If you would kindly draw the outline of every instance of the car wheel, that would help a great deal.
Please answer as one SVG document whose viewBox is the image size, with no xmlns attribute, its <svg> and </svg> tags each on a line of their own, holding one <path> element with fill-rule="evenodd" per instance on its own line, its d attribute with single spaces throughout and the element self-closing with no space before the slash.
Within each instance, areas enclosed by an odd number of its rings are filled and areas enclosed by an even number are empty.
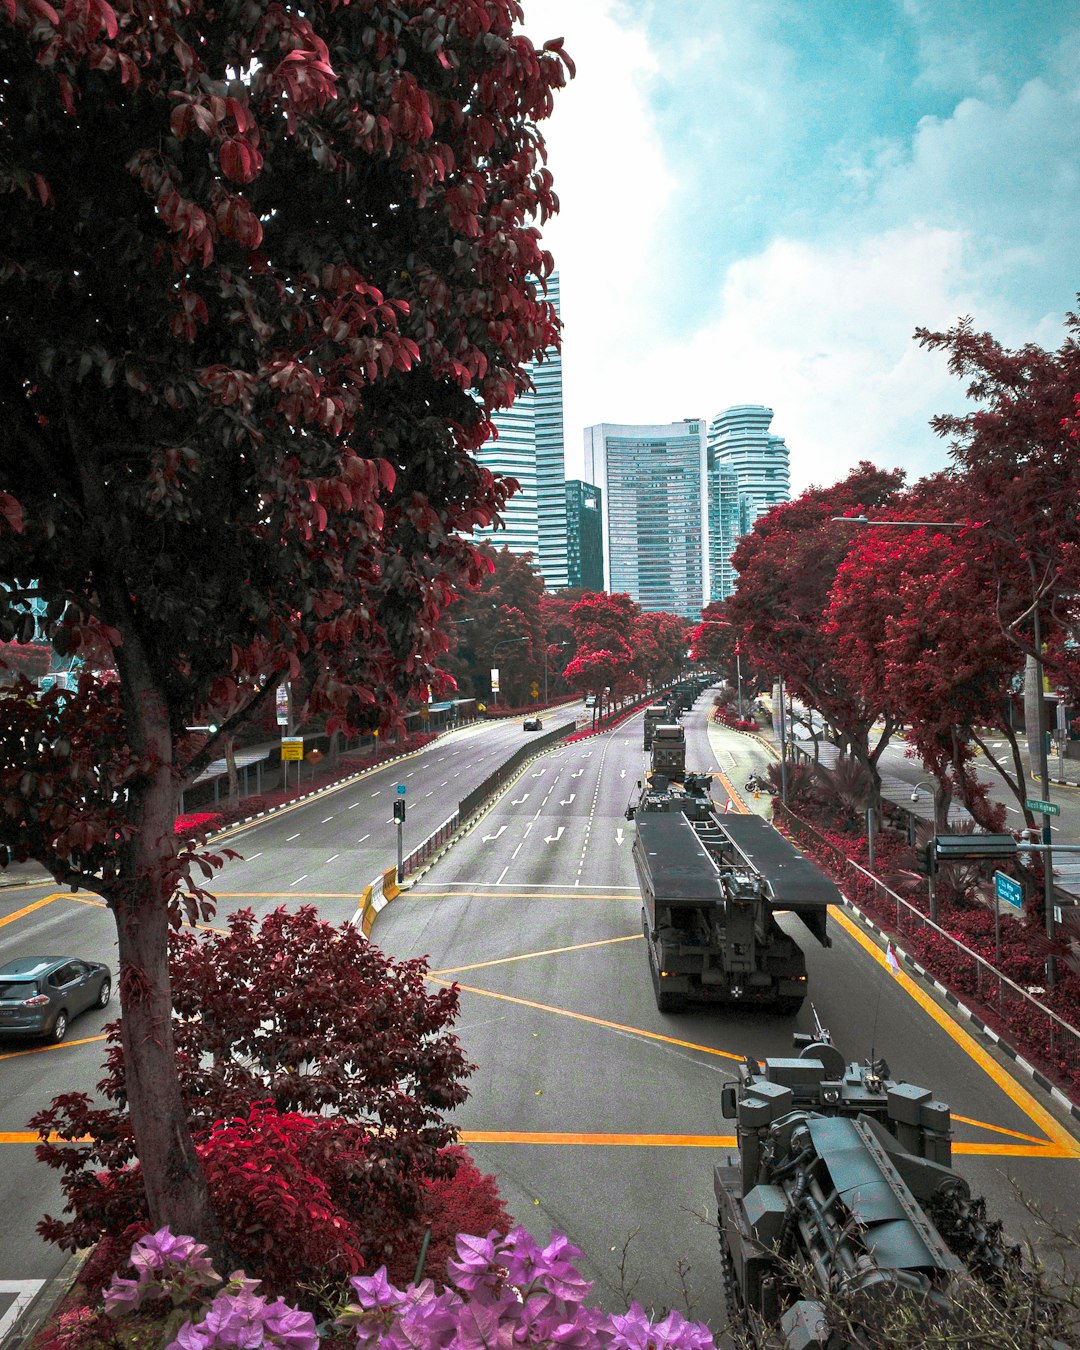
<svg viewBox="0 0 1080 1350">
<path fill-rule="evenodd" d="M 62 1008 L 55 1017 L 51 1030 L 51 1038 L 53 1042 L 58 1043 L 64 1041 L 68 1027 L 68 1015 Z"/>
<path fill-rule="evenodd" d="M 101 987 L 97 1001 L 98 1008 L 104 1008 L 108 1005 L 111 995 L 111 979 L 107 976 L 104 980 Z"/>
</svg>

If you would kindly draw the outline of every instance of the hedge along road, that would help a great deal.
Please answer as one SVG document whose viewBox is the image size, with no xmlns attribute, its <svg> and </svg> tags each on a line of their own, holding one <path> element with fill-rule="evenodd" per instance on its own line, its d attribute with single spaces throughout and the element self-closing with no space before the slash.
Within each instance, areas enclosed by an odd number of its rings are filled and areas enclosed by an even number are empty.
<svg viewBox="0 0 1080 1350">
<path fill-rule="evenodd" d="M 430 955 L 433 979 L 462 986 L 459 1034 L 477 1070 L 457 1121 L 480 1166 L 495 1173 L 511 1212 L 541 1238 L 553 1227 L 567 1233 L 586 1253 L 582 1268 L 613 1307 L 624 1288 L 657 1307 L 673 1303 L 720 1323 L 723 1319 L 712 1217 L 711 1167 L 717 1150 L 731 1144 L 731 1126 L 719 1114 L 719 1090 L 743 1055 L 789 1054 L 792 1030 L 813 1028 L 809 1006 L 793 1021 L 762 1012 L 703 1012 L 662 1015 L 655 1010 L 641 937 L 641 904 L 630 855 L 633 832 L 623 812 L 644 764 L 639 716 L 611 733 L 553 751 L 526 769 L 477 826 L 411 890 L 379 915 L 372 936 L 394 956 Z M 889 974 L 875 945 L 840 915 L 832 922 L 833 948 L 820 949 L 796 920 L 782 918 L 809 958 L 811 998 L 847 1056 L 885 1055 L 895 1075 L 929 1087 L 953 1106 L 957 1160 L 976 1192 L 985 1191 L 1015 1237 L 1026 1230 L 1047 1237 L 1012 1195 L 1011 1176 L 1037 1201 L 1070 1215 L 1080 1208 L 1079 1144 L 1059 1113 L 911 982 Z M 689 766 L 726 769 L 727 784 L 713 789 L 721 801 L 739 794 L 749 763 L 740 737 L 706 735 L 704 699 L 687 718 Z"/>
<path fill-rule="evenodd" d="M 220 927 L 228 913 L 246 906 L 261 915 L 280 905 L 314 904 L 326 919 L 337 923 L 352 917 L 364 887 L 395 858 L 396 840 L 391 808 L 398 782 L 407 785 L 406 850 L 421 841 L 447 818 L 458 802 L 527 739 L 520 718 L 477 723 L 444 736 L 421 751 L 216 838 L 246 856 L 229 864 L 214 878 L 219 910 L 213 924 Z M 92 1094 L 102 1074 L 103 1026 L 119 1012 L 115 994 L 109 1010 L 88 1012 L 74 1022 L 60 1047 L 0 1038 L 0 1210 L 6 1217 L 0 1240 L 0 1328 L 18 1298 L 31 1294 L 62 1267 L 65 1255 L 42 1243 L 33 1229 L 44 1212 L 58 1213 L 63 1204 L 54 1173 L 35 1161 L 28 1119 L 60 1092 L 82 1090 Z M 91 894 L 59 891 L 51 881 L 0 889 L 0 963 L 20 955 L 70 953 L 115 966 L 115 928 L 102 900 Z M 580 702 L 545 716 L 546 727 L 585 713 Z"/>
</svg>

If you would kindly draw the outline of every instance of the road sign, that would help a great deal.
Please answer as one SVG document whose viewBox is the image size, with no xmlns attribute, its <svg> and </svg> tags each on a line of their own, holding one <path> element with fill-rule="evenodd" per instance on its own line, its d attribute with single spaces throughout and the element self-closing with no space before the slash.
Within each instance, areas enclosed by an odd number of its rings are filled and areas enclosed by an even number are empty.
<svg viewBox="0 0 1080 1350">
<path fill-rule="evenodd" d="M 1053 816 L 1060 815 L 1060 807 L 1056 804 L 1051 802 L 1032 799 L 1028 799 L 1025 803 L 1026 808 L 1031 811 Z"/>
<path fill-rule="evenodd" d="M 403 784 L 396 784 L 396 791 L 397 795 L 401 796 L 405 796 L 407 792 L 407 785 Z"/>
<path fill-rule="evenodd" d="M 493 694 L 500 692 L 500 673 L 499 668 L 492 667 L 490 674 L 490 686 Z"/>
<path fill-rule="evenodd" d="M 304 742 L 302 737 L 293 738 L 287 737 L 281 737 L 281 759 L 287 761 L 301 761 L 304 757 Z"/>
<path fill-rule="evenodd" d="M 531 696 L 535 699 L 539 696 L 539 687 L 538 683 L 534 681 L 530 687 L 531 692 Z"/>
<path fill-rule="evenodd" d="M 1013 878 L 996 870 L 994 874 L 995 891 L 997 898 L 1019 910 L 1023 908 L 1023 890 L 1021 884 Z"/>
</svg>

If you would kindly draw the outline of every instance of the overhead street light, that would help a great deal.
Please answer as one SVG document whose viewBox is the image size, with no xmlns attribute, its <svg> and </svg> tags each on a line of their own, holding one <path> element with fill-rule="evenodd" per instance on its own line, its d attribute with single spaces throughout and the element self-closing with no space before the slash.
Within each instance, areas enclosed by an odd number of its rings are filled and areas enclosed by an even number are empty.
<svg viewBox="0 0 1080 1350">
<path fill-rule="evenodd" d="M 1039 766 L 1041 801 L 1050 806 L 1045 700 L 1043 696 L 1044 666 L 1038 591 L 1034 584 L 1033 564 L 1029 558 L 1027 563 L 1032 570 L 1034 600 L 1030 608 L 1033 630 L 1032 635 L 1039 697 L 1037 701 L 1037 751 Z M 832 522 L 856 526 L 906 529 L 923 528 L 942 530 L 973 530 L 986 527 L 988 522 L 973 521 L 889 520 L 872 519 L 863 515 L 832 517 Z M 1054 909 L 1050 814 L 1048 810 L 1043 812 L 1042 839 L 1044 855 L 1044 921 L 1048 940 L 1053 941 L 1056 930 Z M 1051 951 L 1046 957 L 1047 985 L 1052 989 L 1056 981 L 1055 959 Z M 999 539 L 1010 539 L 1008 535 L 998 530 Z M 1010 542 L 1018 544 L 1013 536 Z"/>
<path fill-rule="evenodd" d="M 490 659 L 493 663 L 497 652 L 502 647 L 530 640 L 529 635 L 519 637 L 504 639 L 498 641 L 492 646 Z M 493 686 L 492 691 L 493 702 L 497 707 L 498 697 L 498 689 Z M 496 669 L 493 665 L 492 670 Z"/>
</svg>

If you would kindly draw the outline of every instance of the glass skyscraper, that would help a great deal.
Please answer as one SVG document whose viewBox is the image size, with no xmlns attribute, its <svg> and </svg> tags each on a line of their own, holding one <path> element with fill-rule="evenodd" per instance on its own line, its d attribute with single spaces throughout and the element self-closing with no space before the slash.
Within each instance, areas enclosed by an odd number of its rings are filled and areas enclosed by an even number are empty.
<svg viewBox="0 0 1080 1350">
<path fill-rule="evenodd" d="M 526 367 L 536 390 L 520 395 L 512 406 L 493 415 L 496 435 L 477 451 L 477 460 L 494 473 L 516 478 L 521 486 L 503 512 L 504 530 L 475 532 L 477 537 L 486 537 L 515 553 L 530 552 L 549 589 L 567 586 L 567 557 L 562 369 L 560 352 L 549 348 L 544 359 Z M 559 312 L 560 304 L 558 273 L 548 279 L 547 298 Z"/>
<path fill-rule="evenodd" d="M 729 560 L 739 538 L 749 530 L 757 518 L 775 504 L 790 500 L 789 451 L 783 438 L 770 432 L 773 409 L 760 405 L 736 405 L 714 416 L 707 434 L 707 462 L 708 534 L 710 546 L 709 599 L 725 599 L 732 593 L 737 578 Z"/>
<path fill-rule="evenodd" d="M 568 480 L 565 485 L 565 495 L 567 536 L 567 567 L 568 585 L 592 591 L 604 590 L 604 564 L 601 489 L 580 480 Z"/>
<path fill-rule="evenodd" d="M 627 593 L 646 611 L 666 611 L 696 619 L 704 603 L 709 547 L 704 486 L 706 463 L 705 424 L 696 418 L 668 424 L 638 425 L 599 424 L 585 430 L 585 479 L 601 488 L 605 590 Z"/>
</svg>

